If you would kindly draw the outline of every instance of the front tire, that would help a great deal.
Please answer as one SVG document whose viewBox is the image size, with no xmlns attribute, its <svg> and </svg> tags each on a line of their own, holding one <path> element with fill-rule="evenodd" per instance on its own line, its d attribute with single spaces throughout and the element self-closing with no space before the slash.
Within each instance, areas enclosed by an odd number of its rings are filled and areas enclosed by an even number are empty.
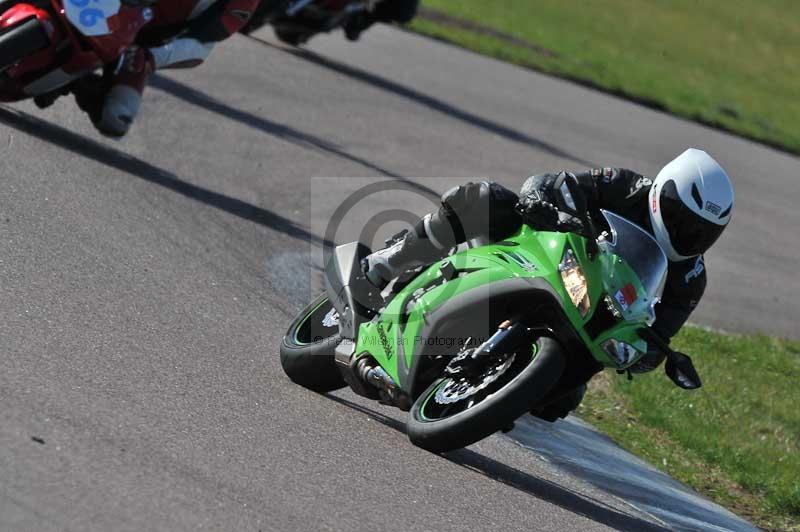
<svg viewBox="0 0 800 532">
<path fill-rule="evenodd" d="M 542 337 L 537 340 L 535 357 L 506 383 L 498 379 L 497 389 L 487 388 L 483 399 L 473 405 L 456 405 L 456 412 L 450 416 L 447 407 L 430 403 L 437 400 L 437 395 L 447 384 L 448 378 L 437 379 L 416 401 L 411 409 L 407 425 L 408 436 L 413 444 L 436 453 L 440 453 L 465 447 L 509 426 L 545 396 L 556 383 L 563 372 L 565 361 L 560 345 L 551 338 Z M 522 352 L 514 356 L 524 356 Z"/>
<path fill-rule="evenodd" d="M 295 383 L 317 392 L 324 393 L 344 387 L 346 384 L 335 364 L 334 351 L 341 339 L 338 326 L 338 317 L 326 295 L 322 294 L 309 304 L 292 323 L 283 339 L 280 351 L 281 365 L 287 376 Z"/>
<path fill-rule="evenodd" d="M 0 72 L 13 65 L 32 54 L 49 46 L 50 42 L 38 19 L 32 18 L 21 24 L 6 31 L 0 35 Z"/>
</svg>

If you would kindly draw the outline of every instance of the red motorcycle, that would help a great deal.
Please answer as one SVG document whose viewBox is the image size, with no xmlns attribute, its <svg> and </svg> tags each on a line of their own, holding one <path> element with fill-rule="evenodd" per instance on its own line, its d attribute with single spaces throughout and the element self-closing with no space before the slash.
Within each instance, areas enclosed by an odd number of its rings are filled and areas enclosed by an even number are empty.
<svg viewBox="0 0 800 532">
<path fill-rule="evenodd" d="M 151 1 L 121 0 L 31 0 L 27 2 L 0 0 L 0 101 L 7 102 L 33 98 L 40 107 L 47 106 L 59 96 L 68 93 L 71 84 L 103 67 L 120 60 L 122 54 L 135 40 L 141 29 L 153 19 Z"/>
</svg>

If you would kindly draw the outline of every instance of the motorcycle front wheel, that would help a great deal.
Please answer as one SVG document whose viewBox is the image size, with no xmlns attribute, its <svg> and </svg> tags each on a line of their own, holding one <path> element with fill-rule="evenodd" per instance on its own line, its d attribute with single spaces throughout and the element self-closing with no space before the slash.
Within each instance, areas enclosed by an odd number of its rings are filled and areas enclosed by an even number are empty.
<svg viewBox="0 0 800 532">
<path fill-rule="evenodd" d="M 323 393 L 344 387 L 346 384 L 335 364 L 334 352 L 341 339 L 339 334 L 338 315 L 325 294 L 322 294 L 309 304 L 292 323 L 283 339 L 280 350 L 281 365 L 287 376 L 295 383 L 317 392 Z"/>
<path fill-rule="evenodd" d="M 465 376 L 447 376 L 436 380 L 420 395 L 412 406 L 407 424 L 407 433 L 412 443 L 432 452 L 440 453 L 465 447 L 509 426 L 545 396 L 557 382 L 563 372 L 565 364 L 564 357 L 558 342 L 550 338 L 542 337 L 535 342 L 532 352 L 521 351 L 502 357 L 495 357 L 484 363 L 484 367 Z"/>
</svg>

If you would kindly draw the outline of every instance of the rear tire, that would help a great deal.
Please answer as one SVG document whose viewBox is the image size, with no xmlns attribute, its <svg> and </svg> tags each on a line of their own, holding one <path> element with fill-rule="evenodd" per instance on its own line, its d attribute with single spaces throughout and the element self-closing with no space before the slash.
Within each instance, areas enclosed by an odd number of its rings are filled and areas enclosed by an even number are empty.
<svg viewBox="0 0 800 532">
<path fill-rule="evenodd" d="M 346 385 L 335 363 L 334 350 L 341 340 L 338 325 L 326 326 L 323 321 L 333 307 L 324 293 L 311 302 L 291 324 L 282 342 L 280 353 L 281 364 L 286 375 L 295 383 L 317 392 L 323 393 L 341 388 Z"/>
<path fill-rule="evenodd" d="M 538 350 L 533 360 L 509 382 L 477 404 L 448 417 L 432 420 L 427 418 L 423 413 L 429 400 L 434 401 L 433 396 L 445 379 L 438 379 L 424 392 L 417 399 L 411 409 L 407 425 L 408 435 L 413 444 L 436 453 L 440 453 L 465 447 L 513 424 L 515 420 L 530 410 L 532 406 L 542 399 L 557 382 L 563 372 L 565 361 L 559 343 L 550 338 L 542 337 L 537 340 Z"/>
<path fill-rule="evenodd" d="M 32 18 L 21 24 L 6 30 L 0 36 L 0 72 L 12 66 L 28 56 L 49 46 L 50 42 L 38 19 Z"/>
</svg>

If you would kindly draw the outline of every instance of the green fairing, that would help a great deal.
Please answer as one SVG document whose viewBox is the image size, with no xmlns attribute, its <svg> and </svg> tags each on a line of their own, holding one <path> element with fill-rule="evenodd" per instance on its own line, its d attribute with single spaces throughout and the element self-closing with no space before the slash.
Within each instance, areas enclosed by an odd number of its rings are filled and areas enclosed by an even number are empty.
<svg viewBox="0 0 800 532">
<path fill-rule="evenodd" d="M 453 297 L 487 284 L 519 277 L 544 279 L 564 303 L 563 307 L 569 320 L 595 358 L 605 366 L 622 370 L 634 363 L 647 351 L 645 342 L 639 338 L 636 331 L 644 325 L 645 318 L 626 315 L 624 320 L 592 339 L 585 330 L 585 325 L 599 308 L 606 305 L 602 295 L 607 294 L 613 297 L 617 290 L 631 283 L 636 290 L 637 298 L 642 298 L 646 295 L 637 274 L 619 256 L 603 251 L 593 261 L 587 258 L 587 239 L 576 234 L 538 231 L 524 225 L 519 232 L 504 241 L 462 251 L 431 265 L 394 296 L 376 319 L 361 325 L 356 346 L 357 356 L 371 355 L 403 389 L 414 357 L 424 354 L 425 342 L 420 336 L 426 313 L 435 309 Z M 573 250 L 587 281 L 590 306 L 589 312 L 584 318 L 572 302 L 563 284 L 559 268 L 567 246 Z M 601 344 L 611 338 L 630 344 L 638 351 L 638 355 L 622 364 L 613 359 L 601 348 Z M 441 270 L 445 262 L 450 262 L 462 274 L 446 282 Z M 415 293 L 427 289 L 427 291 L 415 298 Z M 402 348 L 402 356 L 398 356 L 398 347 Z"/>
</svg>

